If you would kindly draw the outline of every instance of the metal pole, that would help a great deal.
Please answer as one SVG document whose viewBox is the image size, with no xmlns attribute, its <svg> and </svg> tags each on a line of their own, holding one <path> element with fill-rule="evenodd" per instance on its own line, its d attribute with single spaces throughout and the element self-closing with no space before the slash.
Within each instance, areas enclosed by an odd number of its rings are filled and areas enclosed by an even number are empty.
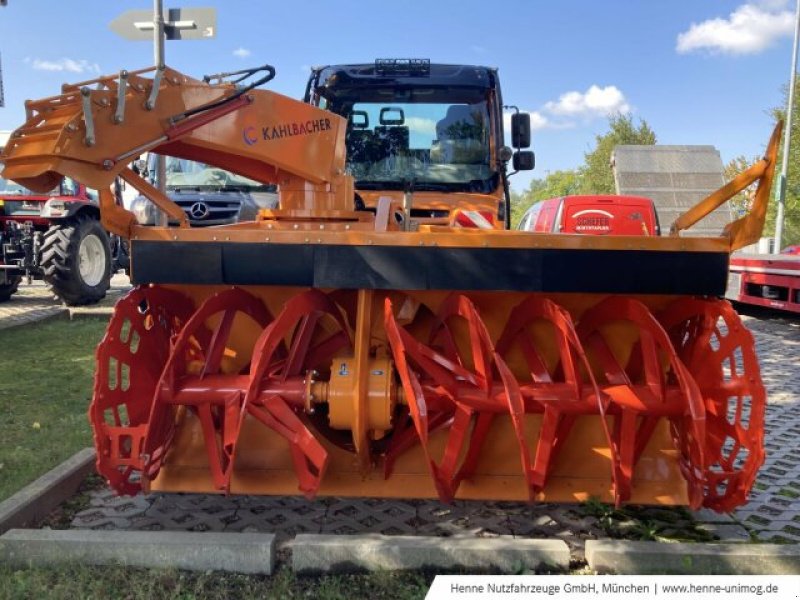
<svg viewBox="0 0 800 600">
<path fill-rule="evenodd" d="M 165 59 L 164 56 L 164 28 L 163 7 L 162 0 L 154 0 L 154 14 L 153 18 L 154 26 L 154 56 L 155 66 L 158 68 L 163 68 Z"/>
<path fill-rule="evenodd" d="M 798 0 L 796 12 L 796 23 L 793 46 L 793 52 L 787 111 L 786 117 L 782 171 L 779 179 L 778 192 L 778 201 L 775 232 L 775 253 L 781 253 L 783 232 L 787 178 L 788 173 L 795 89 L 796 85 L 798 50 L 798 41 L 800 41 L 800 0 Z"/>
<path fill-rule="evenodd" d="M 163 9 L 162 0 L 154 0 L 153 8 L 154 38 L 154 58 L 156 69 L 162 69 L 165 64 L 164 50 L 165 40 Z M 166 178 L 166 169 L 164 156 L 159 154 L 156 161 L 156 177 L 157 187 L 162 193 L 165 192 Z M 167 215 L 158 210 L 157 224 L 161 226 L 167 226 L 168 222 Z"/>
</svg>

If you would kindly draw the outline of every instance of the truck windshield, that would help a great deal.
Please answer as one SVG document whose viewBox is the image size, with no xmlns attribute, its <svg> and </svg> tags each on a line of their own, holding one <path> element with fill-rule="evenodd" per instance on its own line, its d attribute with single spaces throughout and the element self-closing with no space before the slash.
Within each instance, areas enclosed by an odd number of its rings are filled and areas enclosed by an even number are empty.
<svg viewBox="0 0 800 600">
<path fill-rule="evenodd" d="M 210 165 L 189 160 L 172 157 L 166 157 L 166 187 L 173 190 L 180 189 L 196 189 L 222 191 L 227 190 L 258 191 L 274 191 L 275 186 L 261 183 L 253 180 Z M 155 175 L 155 160 L 153 159 L 148 167 Z"/>
<path fill-rule="evenodd" d="M 357 181 L 357 187 L 363 189 L 401 189 L 412 181 L 417 189 L 473 189 L 488 186 L 495 173 L 490 161 L 490 132 L 489 116 L 486 101 L 474 103 L 401 103 L 355 102 L 344 116 L 348 118 L 347 141 L 347 166 Z"/>
<path fill-rule="evenodd" d="M 0 178 L 0 193 L 4 195 L 35 195 L 31 191 L 24 187 L 19 185 L 12 181 Z"/>
<path fill-rule="evenodd" d="M 0 194 L 7 196 L 13 195 L 26 196 L 54 196 L 59 195 L 72 196 L 77 195 L 79 189 L 75 181 L 69 178 L 64 178 L 61 184 L 49 192 L 42 194 L 34 192 L 12 181 L 0 177 Z"/>
</svg>

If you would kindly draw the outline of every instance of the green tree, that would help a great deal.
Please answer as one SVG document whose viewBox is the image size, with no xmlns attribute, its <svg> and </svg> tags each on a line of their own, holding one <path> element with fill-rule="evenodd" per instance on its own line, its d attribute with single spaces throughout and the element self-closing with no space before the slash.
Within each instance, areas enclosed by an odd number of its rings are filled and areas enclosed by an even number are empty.
<svg viewBox="0 0 800 600">
<path fill-rule="evenodd" d="M 656 135 L 645 120 L 640 120 L 638 126 L 633 121 L 633 117 L 629 115 L 618 114 L 609 118 L 609 129 L 606 133 L 596 136 L 594 149 L 585 154 L 585 161 L 581 171 L 581 193 L 592 194 L 615 194 L 615 188 L 612 168 L 610 163 L 613 150 L 617 145 L 654 145 L 656 141 Z"/>
<path fill-rule="evenodd" d="M 530 200 L 527 191 L 521 193 L 513 191 L 511 193 L 511 225 L 512 229 L 516 228 L 523 214 L 532 203 L 532 200 Z M 531 183 L 532 186 L 534 182 L 542 182 L 535 179 Z"/>
<path fill-rule="evenodd" d="M 789 153 L 789 165 L 787 177 L 784 219 L 784 226 L 782 242 L 783 247 L 794 244 L 800 244 L 800 81 L 795 90 L 793 120 L 791 130 L 791 145 Z M 777 200 L 769 205 L 764 235 L 774 235 L 777 206 Z M 784 97 L 783 106 L 774 108 L 770 111 L 776 120 L 785 120 L 786 114 L 785 107 L 788 102 L 788 86 L 784 87 L 783 93 Z M 777 191 L 785 147 L 785 138 L 782 142 L 776 168 L 776 176 L 774 181 L 775 191 Z M 777 198 L 777 194 L 772 195 Z"/>
<path fill-rule="evenodd" d="M 526 210 L 534 203 L 546 199 L 576 194 L 581 189 L 581 173 L 577 170 L 559 170 L 547 174 L 546 178 L 532 180 L 527 190 L 520 194 L 512 193 L 512 229 L 516 227 Z"/>
<path fill-rule="evenodd" d="M 729 200 L 734 217 L 737 218 L 743 216 L 748 212 L 754 199 L 755 186 L 752 185 Z M 724 178 L 726 182 L 730 181 L 760 160 L 760 156 L 749 159 L 741 155 L 734 158 L 724 166 Z"/>
</svg>

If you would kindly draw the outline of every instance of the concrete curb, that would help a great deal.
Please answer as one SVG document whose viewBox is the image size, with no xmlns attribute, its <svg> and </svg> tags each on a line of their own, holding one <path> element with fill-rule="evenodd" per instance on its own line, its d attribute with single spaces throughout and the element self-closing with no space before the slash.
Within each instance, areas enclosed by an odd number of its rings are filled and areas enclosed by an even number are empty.
<svg viewBox="0 0 800 600">
<path fill-rule="evenodd" d="M 291 545 L 293 570 L 300 573 L 348 572 L 389 570 L 442 569 L 474 569 L 513 572 L 545 566 L 560 570 L 567 570 L 570 560 L 570 551 L 564 540 L 541 540 L 514 538 L 507 536 L 491 538 L 400 536 L 387 536 L 376 534 L 344 535 L 297 534 Z"/>
<path fill-rule="evenodd" d="M 89 530 L 54 530 L 12 529 L 0 537 L 0 562 L 17 566 L 34 566 L 75 563 L 99 565 L 117 564 L 134 567 L 169 568 L 197 571 L 209 570 L 268 575 L 273 572 L 275 557 L 275 538 L 274 534 L 250 533 L 222 533 Z"/>
<path fill-rule="evenodd" d="M 12 329 L 23 326 L 52 321 L 60 319 L 69 319 L 69 311 L 67 307 L 60 307 L 56 306 L 51 310 L 48 308 L 46 313 L 33 315 L 27 314 L 17 316 L 0 318 L 0 331 Z"/>
<path fill-rule="evenodd" d="M 744 543 L 720 544 L 671 543 L 613 540 L 586 540 L 585 554 L 589 567 L 600 573 L 639 574 L 745 574 L 772 575 L 800 574 L 800 544 L 750 544 Z"/>
<path fill-rule="evenodd" d="M 103 307 L 100 309 L 95 309 L 92 311 L 78 311 L 68 310 L 66 317 L 69 321 L 94 319 L 106 321 L 109 320 L 113 313 L 113 307 Z"/>
<path fill-rule="evenodd" d="M 210 533 L 166 531 L 88 530 L 33 530 L 16 529 L 43 519 L 57 506 L 74 495 L 83 479 L 93 470 L 95 454 L 91 447 L 77 453 L 0 504 L 0 534 L 7 533 L 0 538 L 0 561 L 21 565 L 84 562 L 90 564 L 120 564 L 145 567 L 171 567 L 190 570 L 220 570 L 247 573 L 272 573 L 275 561 L 275 535 L 271 533 Z M 513 572 L 545 566 L 555 570 L 568 570 L 571 552 L 563 540 L 514 538 L 507 536 L 492 538 L 465 537 L 297 534 L 291 544 L 293 570 L 302 573 L 349 572 L 384 570 L 453 569 Z M 800 574 L 800 544 L 726 544 L 672 543 L 613 540 L 586 540 L 585 556 L 590 568 L 600 573 L 645 574 Z"/>
<path fill-rule="evenodd" d="M 44 518 L 55 508 L 74 494 L 83 480 L 94 468 L 95 452 L 93 448 L 87 448 L 78 452 L 0 504 L 0 535 L 12 528 L 24 526 Z"/>
<path fill-rule="evenodd" d="M 50 304 L 12 315 L 0 317 L 0 331 L 37 323 L 41 323 L 59 319 L 74 320 L 90 318 L 105 319 L 110 318 L 118 301 L 133 288 L 115 288 L 108 291 L 106 297 L 110 302 L 102 304 L 106 300 L 102 300 L 99 304 L 73 307 L 67 306 L 55 300 Z"/>
</svg>

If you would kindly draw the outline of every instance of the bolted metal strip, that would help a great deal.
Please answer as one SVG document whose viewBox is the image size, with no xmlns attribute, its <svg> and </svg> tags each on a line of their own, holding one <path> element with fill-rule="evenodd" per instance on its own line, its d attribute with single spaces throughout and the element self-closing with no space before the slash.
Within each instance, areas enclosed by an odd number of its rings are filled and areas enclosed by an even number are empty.
<svg viewBox="0 0 800 600">
<path fill-rule="evenodd" d="M 82 105 L 86 134 L 84 139 L 86 146 L 93 146 L 96 140 L 95 135 L 92 111 L 91 106 L 91 91 L 89 87 L 85 86 L 81 88 Z"/>
<path fill-rule="evenodd" d="M 125 103 L 127 88 L 128 71 L 124 70 L 121 70 L 119 74 L 117 92 L 117 104 L 114 119 L 114 124 L 120 124 L 124 121 Z"/>
<path fill-rule="evenodd" d="M 155 72 L 149 97 L 145 103 L 145 108 L 148 110 L 152 110 L 155 106 L 160 88 L 160 84 L 165 68 L 166 67 L 160 66 Z"/>
</svg>

